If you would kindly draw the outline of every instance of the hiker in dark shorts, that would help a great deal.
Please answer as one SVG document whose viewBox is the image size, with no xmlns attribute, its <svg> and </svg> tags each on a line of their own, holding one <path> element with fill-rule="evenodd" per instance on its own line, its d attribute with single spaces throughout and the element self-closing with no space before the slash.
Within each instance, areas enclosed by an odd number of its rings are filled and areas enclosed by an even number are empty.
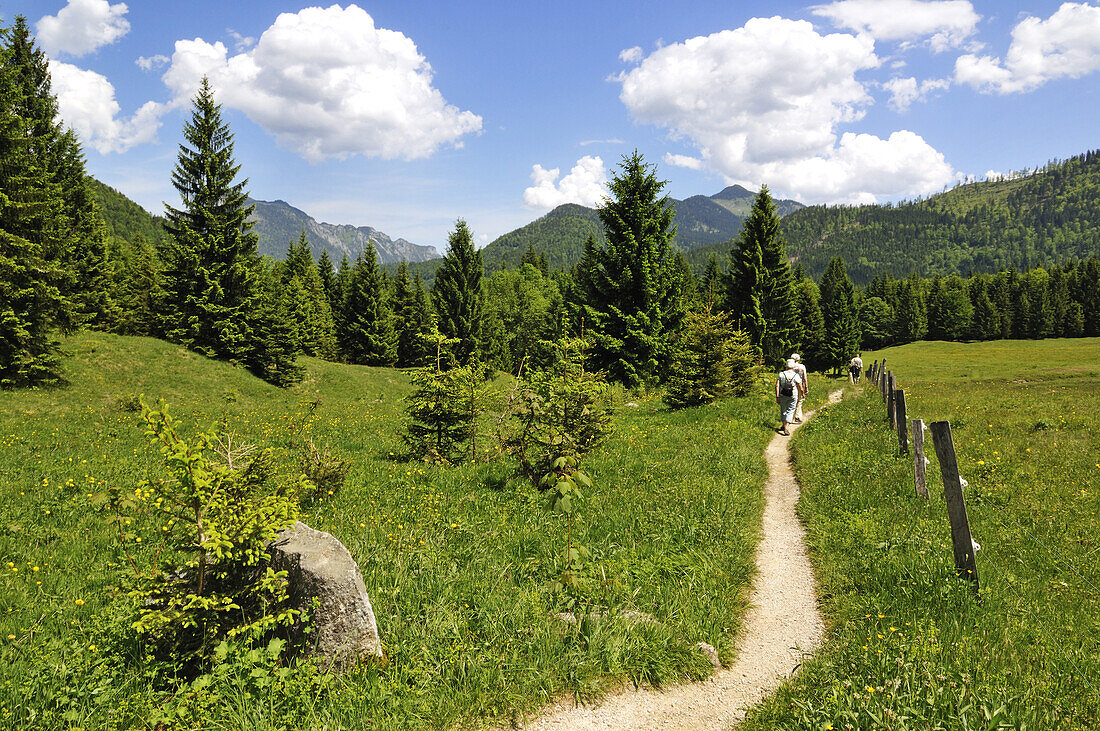
<svg viewBox="0 0 1100 731">
<path fill-rule="evenodd" d="M 863 363 L 859 353 L 850 361 L 849 371 L 851 380 L 854 384 L 860 381 L 863 365 Z"/>
</svg>

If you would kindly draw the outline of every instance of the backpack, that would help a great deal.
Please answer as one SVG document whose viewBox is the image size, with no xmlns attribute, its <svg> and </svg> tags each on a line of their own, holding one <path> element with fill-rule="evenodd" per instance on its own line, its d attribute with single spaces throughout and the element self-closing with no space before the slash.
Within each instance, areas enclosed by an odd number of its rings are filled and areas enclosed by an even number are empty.
<svg viewBox="0 0 1100 731">
<path fill-rule="evenodd" d="M 794 396 L 794 384 L 793 379 L 788 378 L 783 380 L 781 375 L 782 382 L 780 384 L 780 396 L 788 398 Z"/>
</svg>

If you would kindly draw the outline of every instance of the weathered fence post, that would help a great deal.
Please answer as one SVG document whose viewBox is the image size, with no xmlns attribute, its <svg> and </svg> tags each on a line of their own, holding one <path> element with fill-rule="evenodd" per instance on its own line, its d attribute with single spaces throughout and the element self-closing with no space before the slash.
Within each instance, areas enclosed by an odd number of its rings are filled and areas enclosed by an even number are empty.
<svg viewBox="0 0 1100 731">
<path fill-rule="evenodd" d="M 877 384 L 879 392 L 881 397 L 885 400 L 885 379 L 886 375 L 885 371 L 881 371 L 879 375 Z"/>
<path fill-rule="evenodd" d="M 886 420 L 891 423 L 891 427 L 894 428 L 894 392 L 896 384 L 894 374 L 890 371 L 887 376 L 887 388 L 885 401 L 886 405 Z"/>
<path fill-rule="evenodd" d="M 904 390 L 898 389 L 895 396 L 895 410 L 894 425 L 897 431 L 899 443 L 899 454 L 904 455 L 908 455 L 909 451 L 908 447 L 907 426 L 905 396 Z"/>
<path fill-rule="evenodd" d="M 958 468 L 949 421 L 938 421 L 930 425 L 935 449 L 940 466 L 952 534 L 953 550 L 957 575 L 970 580 L 975 594 L 979 591 L 979 582 L 975 559 L 975 546 L 969 527 L 963 493 L 962 481 Z"/>
<path fill-rule="evenodd" d="M 929 496 L 926 481 L 926 458 L 924 452 L 924 424 L 922 419 L 915 419 L 911 421 L 914 459 L 914 473 L 916 494 L 928 500 Z"/>
</svg>

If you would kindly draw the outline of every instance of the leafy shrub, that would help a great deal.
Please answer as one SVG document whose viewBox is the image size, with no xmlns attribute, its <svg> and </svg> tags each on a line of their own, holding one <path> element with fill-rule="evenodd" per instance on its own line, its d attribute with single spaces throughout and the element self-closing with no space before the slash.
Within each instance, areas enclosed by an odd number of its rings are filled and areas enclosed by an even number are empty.
<svg viewBox="0 0 1100 731">
<path fill-rule="evenodd" d="M 545 476 L 554 471 L 554 464 L 564 456 L 578 461 L 610 435 L 612 411 L 609 402 L 609 388 L 602 374 L 585 371 L 583 364 L 583 340 L 564 340 L 554 344 L 557 354 L 554 364 L 546 370 L 534 371 L 518 382 L 505 409 L 500 438 L 503 450 L 517 460 L 520 470 L 534 485 L 546 488 L 541 482 Z"/>
<path fill-rule="evenodd" d="M 300 620 L 300 612 L 287 607 L 286 572 L 276 572 L 266 565 L 265 544 L 297 519 L 297 495 L 311 487 L 306 477 L 274 490 L 267 485 L 274 473 L 270 451 L 255 452 L 250 445 L 234 445 L 231 439 L 210 431 L 185 440 L 179 433 L 180 422 L 171 418 L 163 401 L 156 411 L 142 404 L 148 434 L 162 449 L 171 477 L 143 482 L 136 491 L 114 495 L 120 537 L 126 550 L 136 586 L 130 594 L 137 604 L 133 629 L 152 642 L 155 657 L 186 677 L 198 674 L 210 665 L 216 648 L 225 641 L 250 642 L 266 638 L 275 630 Z M 149 569 L 141 572 L 128 547 L 141 539 L 127 529 L 144 513 L 163 537 L 162 550 L 158 550 Z"/>
</svg>

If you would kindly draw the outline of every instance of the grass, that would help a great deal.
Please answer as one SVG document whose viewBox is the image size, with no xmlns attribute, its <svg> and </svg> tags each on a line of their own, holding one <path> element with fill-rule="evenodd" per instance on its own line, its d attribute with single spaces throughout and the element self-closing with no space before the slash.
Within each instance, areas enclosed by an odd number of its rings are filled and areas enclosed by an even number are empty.
<svg viewBox="0 0 1100 731">
<path fill-rule="evenodd" d="M 232 367 L 151 339 L 81 333 L 65 342 L 68 388 L 0 393 L 0 723 L 8 727 L 81 728 L 145 727 L 171 700 L 192 702 L 192 714 L 166 720 L 167 726 L 206 728 L 407 728 L 473 725 L 532 711 L 563 693 L 591 696 L 624 681 L 659 685 L 707 675 L 711 666 L 693 645 L 708 641 L 729 661 L 733 638 L 742 620 L 762 511 L 763 449 L 776 424 L 768 385 L 751 397 L 679 412 L 666 411 L 656 395 L 629 399 L 620 394 L 614 437 L 585 462 L 595 486 L 581 507 L 574 538 L 592 552 L 590 601 L 611 618 L 568 626 L 552 615 L 568 606 L 546 588 L 560 570 L 567 528 L 530 486 L 507 481 L 509 469 L 498 462 L 444 468 L 400 461 L 400 417 L 408 376 L 397 370 L 344 366 L 305 358 L 307 380 L 290 390 L 275 389 Z M 308 674 L 285 695 L 248 693 L 247 679 L 229 681 L 188 701 L 158 693 L 141 671 L 107 650 L 127 562 L 99 496 L 106 486 L 129 487 L 163 469 L 143 430 L 133 396 L 164 399 L 190 429 L 221 423 L 241 440 L 278 448 L 285 464 L 308 436 L 353 462 L 345 489 L 313 506 L 305 521 L 342 539 L 361 566 L 382 634 L 388 661 L 324 683 Z M 658 623 L 633 623 L 614 614 L 627 607 L 651 614 Z M 144 541 L 146 559 L 158 543 L 152 526 L 136 526 Z M 822 387 L 814 392 L 811 407 L 826 396 Z"/>
<path fill-rule="evenodd" d="M 884 357 L 905 393 L 910 418 L 951 421 L 972 533 L 981 546 L 976 558 L 982 593 L 976 601 L 966 583 L 956 578 L 938 464 L 928 438 L 931 501 L 915 497 L 911 458 L 897 456 L 897 438 L 889 430 L 881 400 L 873 387 L 831 409 L 831 418 L 812 421 L 794 440 L 796 471 L 804 489 L 799 509 L 807 528 L 829 630 L 826 646 L 798 677 L 753 711 L 745 729 L 1094 729 L 1100 725 L 1100 461 L 1094 426 L 1100 403 L 1100 339 L 975 343 L 919 343 L 865 355 L 866 364 Z"/>
</svg>

